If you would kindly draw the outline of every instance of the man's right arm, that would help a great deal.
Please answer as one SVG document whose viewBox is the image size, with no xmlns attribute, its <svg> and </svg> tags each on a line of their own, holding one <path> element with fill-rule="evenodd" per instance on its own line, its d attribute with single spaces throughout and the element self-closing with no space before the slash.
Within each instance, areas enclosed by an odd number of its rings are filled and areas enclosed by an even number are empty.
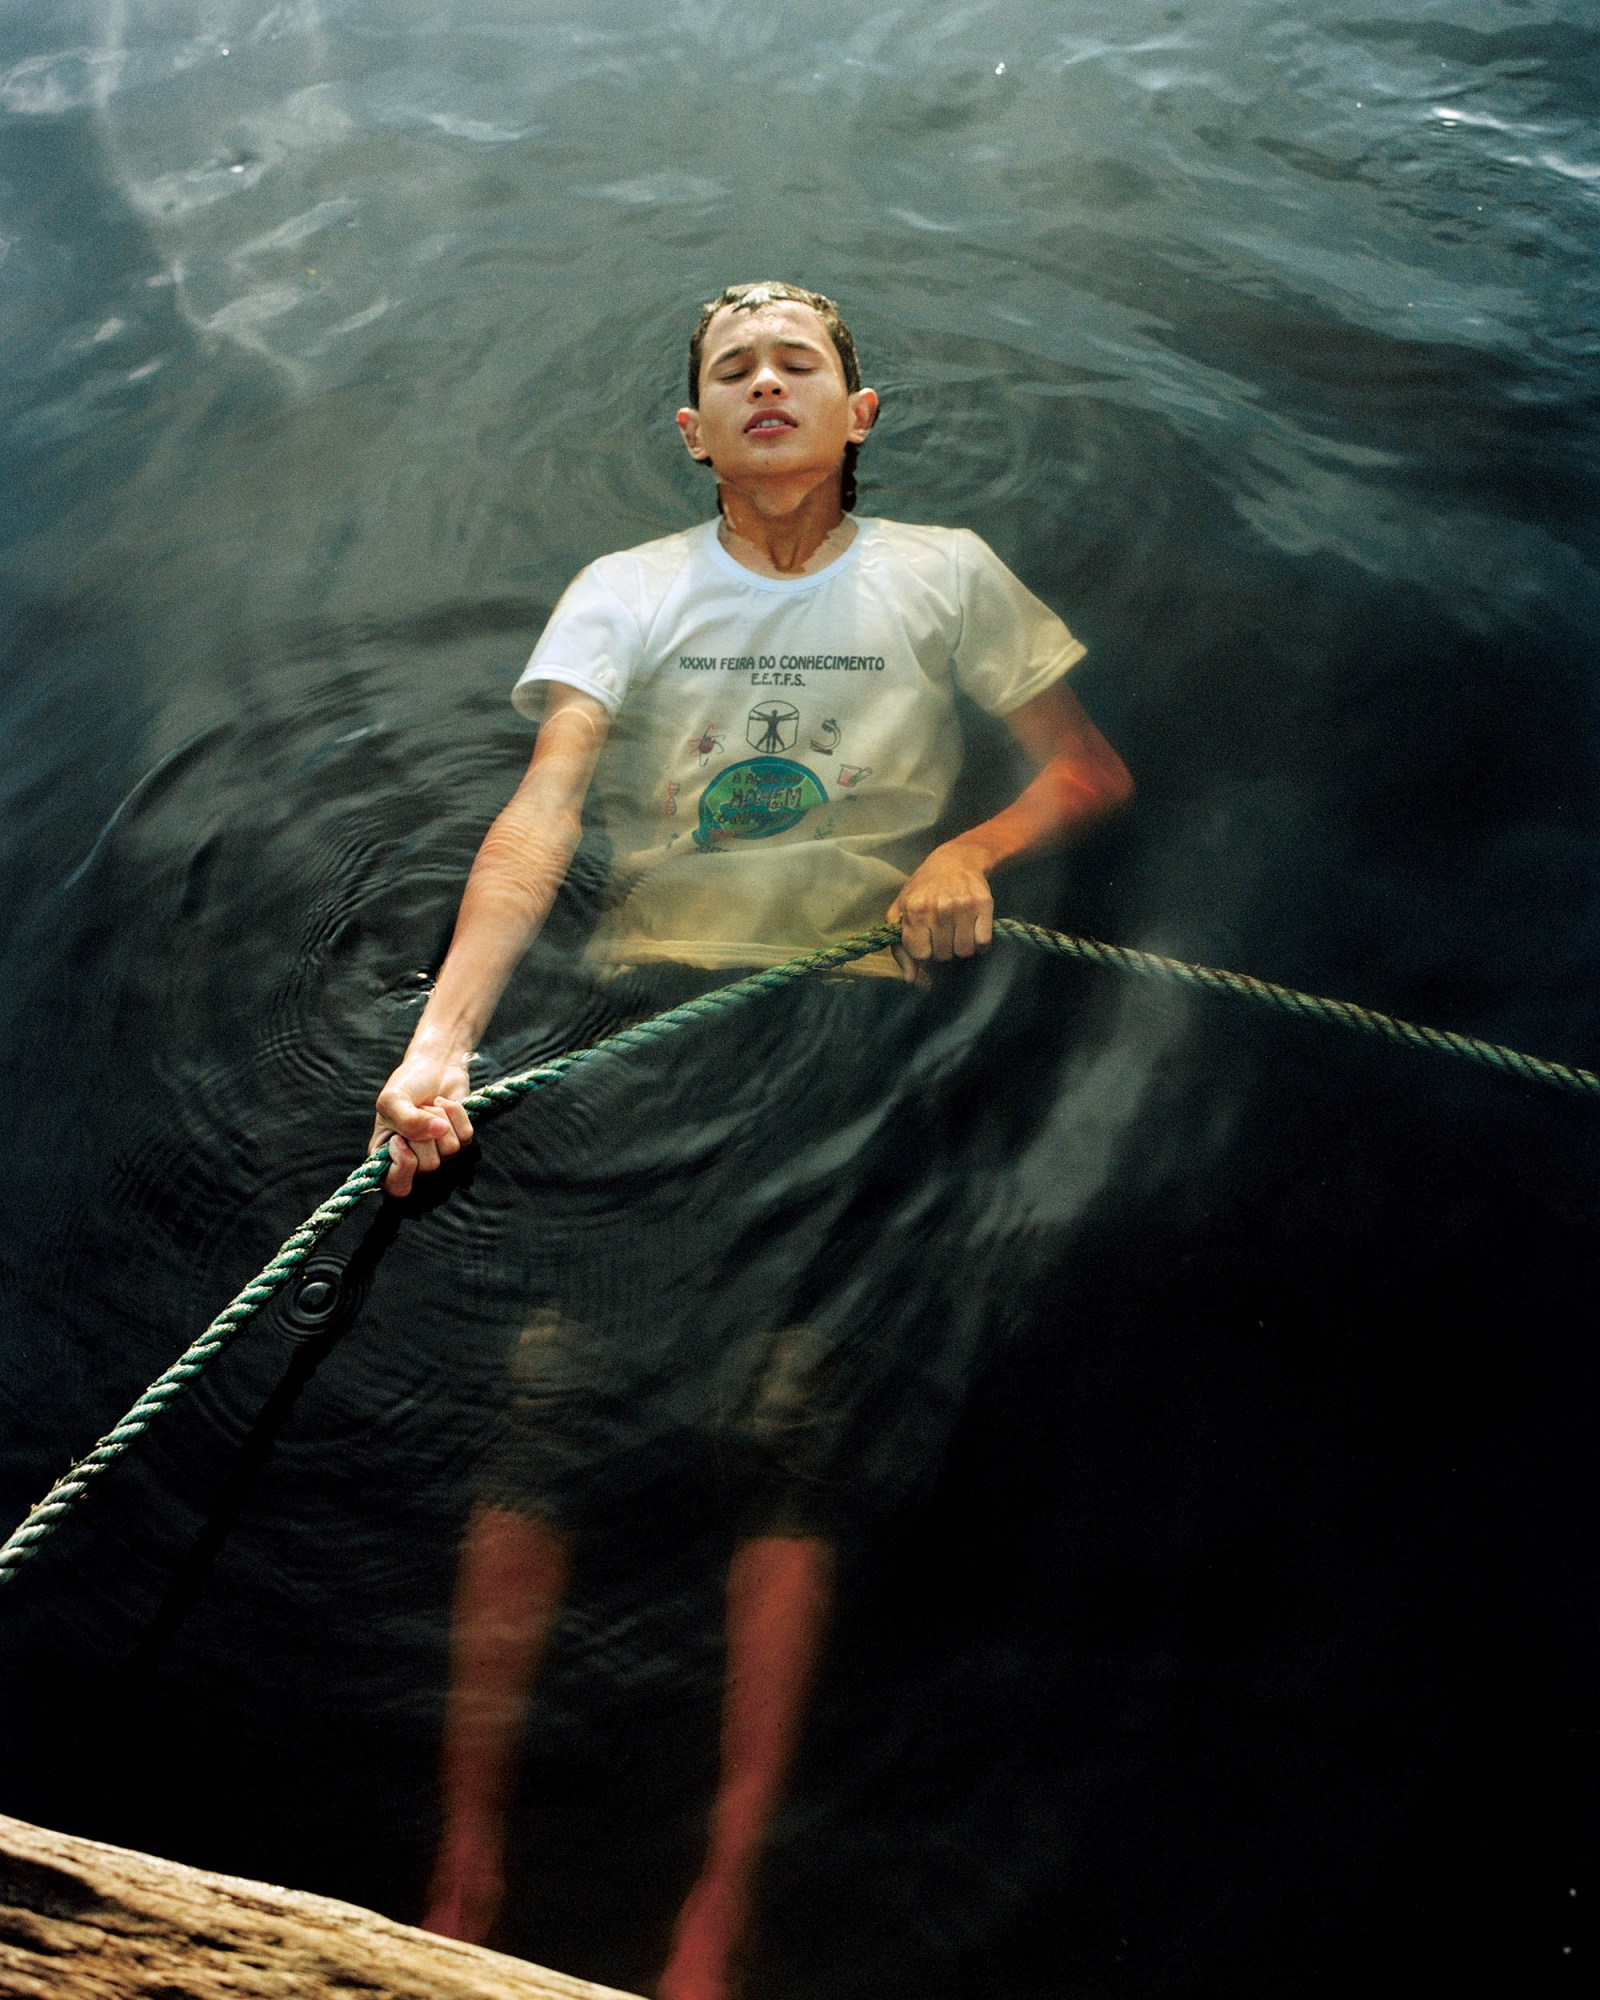
<svg viewBox="0 0 1600 2000">
<path fill-rule="evenodd" d="M 383 1187 L 396 1196 L 409 1192 L 416 1171 L 431 1171 L 472 1137 L 472 1126 L 460 1102 L 468 1093 L 468 1062 L 514 970 L 544 924 L 579 844 L 583 803 L 609 727 L 609 713 L 598 698 L 552 681 L 532 758 L 516 793 L 488 829 L 470 873 L 447 955 L 404 1057 L 380 1093 L 370 1150 L 388 1136 L 392 1164 Z"/>
</svg>

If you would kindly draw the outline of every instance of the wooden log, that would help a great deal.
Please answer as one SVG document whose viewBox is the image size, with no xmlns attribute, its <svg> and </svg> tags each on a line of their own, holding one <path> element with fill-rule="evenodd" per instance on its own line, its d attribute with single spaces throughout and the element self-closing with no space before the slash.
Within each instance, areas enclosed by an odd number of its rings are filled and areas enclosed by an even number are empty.
<svg viewBox="0 0 1600 2000">
<path fill-rule="evenodd" d="M 483 1949 L 438 1937 L 333 1899 L 211 1872 L 40 1828 L 0 1815 L 0 1995 L 6 2000 L 630 2000 L 629 1996 Z"/>
</svg>

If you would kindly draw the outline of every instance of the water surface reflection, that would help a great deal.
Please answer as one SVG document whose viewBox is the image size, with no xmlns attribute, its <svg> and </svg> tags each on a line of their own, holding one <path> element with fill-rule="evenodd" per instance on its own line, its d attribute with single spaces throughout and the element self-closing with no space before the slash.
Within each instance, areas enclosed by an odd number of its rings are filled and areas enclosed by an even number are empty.
<svg viewBox="0 0 1600 2000">
<path fill-rule="evenodd" d="M 406 1035 L 475 843 L 527 754 L 505 690 L 556 595 L 582 561 L 698 519 L 709 497 L 668 433 L 686 308 L 728 280 L 779 269 L 844 301 L 886 403 L 864 470 L 867 511 L 977 528 L 1090 642 L 1080 687 L 1142 782 L 1134 815 L 1071 858 L 1008 885 L 1015 910 L 1594 1064 L 1594 21 L 1574 0 L 1483 0 L 1298 15 L 1280 4 L 867 7 L 160 4 L 13 8 L 0 26 L 6 547 L 5 1036 L 17 1113 L 3 1163 L 8 1519 L 164 1364 L 359 1154 L 372 1089 Z M 1586 1738 L 1579 1428 L 1592 1365 L 1571 1304 L 1593 1263 L 1593 1123 L 1581 1107 L 998 956 L 970 1002 L 986 1028 L 962 1088 L 934 1099 L 967 1136 L 918 1186 L 961 1216 L 962 1261 L 933 1267 L 918 1309 L 982 1271 L 985 1353 L 936 1476 L 840 1570 L 838 1635 L 770 1872 L 759 1978 L 773 1994 L 1323 1991 L 1371 1964 L 1555 1963 L 1572 1936 L 1554 1848 Z M 471 1456 L 528 1268 L 580 1220 L 525 1193 L 588 1154 L 590 1099 L 500 1120 L 468 1187 L 398 1227 L 366 1213 L 329 1251 L 367 1260 L 360 1312 L 319 1344 L 279 1310 L 175 1411 L 4 1605 L 13 1807 L 50 1823 L 415 1913 L 427 1864 L 448 1593 Z M 519 1820 L 518 1949 L 615 1984 L 643 1985 L 693 1861 L 714 1746 L 720 1546 L 710 1528 L 651 1547 L 595 1547 L 552 1655 Z M 561 976 L 605 866 L 597 836 L 559 934 L 512 992 L 493 1054 L 520 1060 L 564 1031 Z M 1011 783 L 1004 744 L 973 717 L 967 810 Z M 160 1735 L 163 1779 L 122 1749 Z"/>
</svg>

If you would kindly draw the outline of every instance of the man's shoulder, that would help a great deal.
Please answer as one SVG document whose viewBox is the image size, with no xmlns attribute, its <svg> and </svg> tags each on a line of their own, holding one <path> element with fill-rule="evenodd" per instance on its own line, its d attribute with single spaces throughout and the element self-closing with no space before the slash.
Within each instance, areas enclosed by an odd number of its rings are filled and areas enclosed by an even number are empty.
<svg viewBox="0 0 1600 2000">
<path fill-rule="evenodd" d="M 860 525 L 872 533 L 877 547 L 890 558 L 888 566 L 878 566 L 878 574 L 886 580 L 897 576 L 901 582 L 895 587 L 931 590 L 941 602 L 959 603 L 966 596 L 975 575 L 999 566 L 997 558 L 978 534 L 965 527 L 891 521 L 876 517 Z"/>
<path fill-rule="evenodd" d="M 973 555 L 989 554 L 987 546 L 975 532 L 967 528 L 888 520 L 881 516 L 862 519 L 861 527 L 872 532 L 890 552 L 915 567 L 933 565 L 946 570 L 955 565 L 972 561 Z"/>
<path fill-rule="evenodd" d="M 593 578 L 630 600 L 640 592 L 668 587 L 692 560 L 703 545 L 708 532 L 706 522 L 693 527 L 600 556 L 587 565 L 583 574 Z"/>
<path fill-rule="evenodd" d="M 875 532 L 897 549 L 917 552 L 936 551 L 942 554 L 948 554 L 962 538 L 970 536 L 970 531 L 941 525 L 898 521 L 879 516 L 861 517 L 860 528 Z"/>
</svg>

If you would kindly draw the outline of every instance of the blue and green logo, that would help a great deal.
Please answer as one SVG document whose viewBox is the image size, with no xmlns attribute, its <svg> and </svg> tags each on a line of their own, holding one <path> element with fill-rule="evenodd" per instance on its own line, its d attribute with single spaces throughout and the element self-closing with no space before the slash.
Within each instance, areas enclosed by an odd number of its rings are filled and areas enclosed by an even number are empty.
<svg viewBox="0 0 1600 2000">
<path fill-rule="evenodd" d="M 702 793 L 694 844 L 706 851 L 729 839 L 763 839 L 786 831 L 795 826 L 811 808 L 827 803 L 827 792 L 808 768 L 780 757 L 760 756 L 729 766 Z"/>
</svg>

